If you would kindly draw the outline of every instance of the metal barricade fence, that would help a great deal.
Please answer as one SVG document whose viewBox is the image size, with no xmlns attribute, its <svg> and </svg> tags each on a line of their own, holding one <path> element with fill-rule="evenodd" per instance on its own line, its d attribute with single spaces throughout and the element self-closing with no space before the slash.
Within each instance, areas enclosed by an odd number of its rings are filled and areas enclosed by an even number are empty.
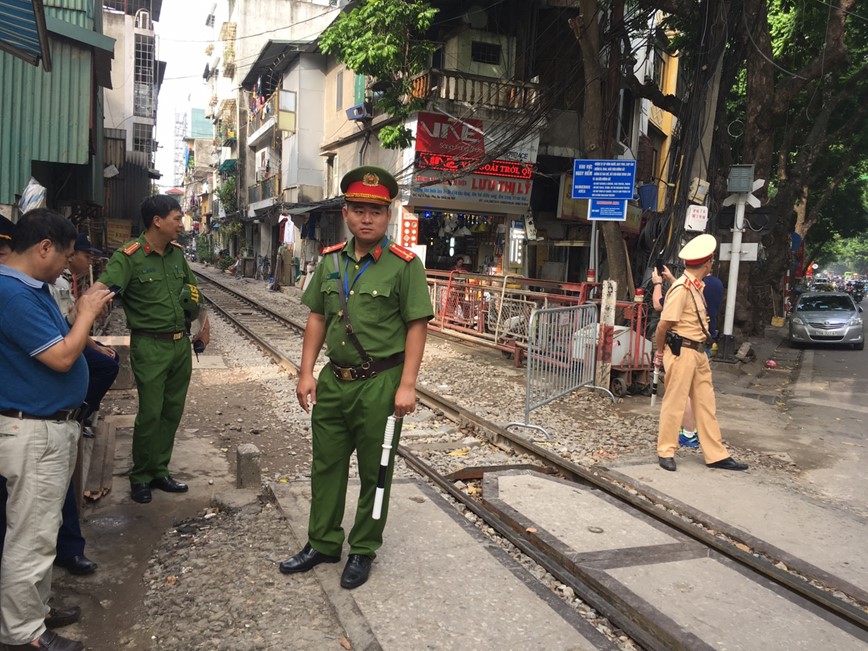
<svg viewBox="0 0 868 651">
<path fill-rule="evenodd" d="M 429 325 L 434 329 L 450 332 L 453 336 L 470 339 L 477 343 L 497 348 L 515 357 L 516 366 L 520 365 L 526 349 L 530 317 L 533 310 L 586 303 L 592 284 L 557 284 L 546 281 L 508 276 L 491 276 L 461 273 L 429 272 L 429 291 L 435 313 L 434 318 Z"/>
<path fill-rule="evenodd" d="M 526 394 L 524 422 L 510 422 L 505 427 L 524 427 L 540 431 L 549 439 L 548 433 L 543 427 L 530 423 L 530 412 L 584 386 L 591 386 L 609 393 L 607 388 L 593 386 L 598 334 L 598 318 L 597 307 L 594 303 L 574 306 L 538 309 L 531 313 L 528 331 L 526 367 Z"/>
</svg>

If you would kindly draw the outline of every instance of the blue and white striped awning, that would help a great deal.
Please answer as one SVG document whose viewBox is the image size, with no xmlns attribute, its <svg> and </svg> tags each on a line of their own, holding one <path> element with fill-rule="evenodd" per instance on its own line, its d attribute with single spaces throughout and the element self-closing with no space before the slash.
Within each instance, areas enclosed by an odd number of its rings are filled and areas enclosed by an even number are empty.
<svg viewBox="0 0 868 651">
<path fill-rule="evenodd" d="M 41 62 L 45 71 L 51 71 L 51 59 L 46 28 L 43 0 L 0 0 L 0 49 L 20 58 L 36 66 Z"/>
</svg>

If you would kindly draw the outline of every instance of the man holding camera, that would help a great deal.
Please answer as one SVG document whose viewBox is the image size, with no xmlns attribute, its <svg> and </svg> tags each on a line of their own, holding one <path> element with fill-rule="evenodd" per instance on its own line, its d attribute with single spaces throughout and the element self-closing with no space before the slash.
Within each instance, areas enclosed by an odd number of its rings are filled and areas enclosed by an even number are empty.
<svg viewBox="0 0 868 651">
<path fill-rule="evenodd" d="M 732 459 L 724 446 L 716 416 L 716 404 L 709 361 L 705 352 L 710 336 L 702 279 L 710 273 L 718 241 L 711 234 L 703 234 L 690 241 L 678 254 L 684 262 L 685 272 L 675 282 L 667 293 L 655 338 L 656 351 L 653 365 L 666 368 L 666 388 L 660 414 L 658 434 L 658 460 L 661 467 L 668 471 L 676 471 L 674 455 L 678 447 L 678 434 L 688 399 L 692 400 L 700 442 L 707 467 L 716 469 L 745 470 L 749 467 Z"/>
</svg>

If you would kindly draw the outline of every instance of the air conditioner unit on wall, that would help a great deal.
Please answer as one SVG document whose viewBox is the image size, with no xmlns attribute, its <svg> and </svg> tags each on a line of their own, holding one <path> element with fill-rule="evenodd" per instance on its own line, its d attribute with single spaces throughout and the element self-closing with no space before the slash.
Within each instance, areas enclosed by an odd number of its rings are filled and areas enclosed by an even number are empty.
<svg viewBox="0 0 868 651">
<path fill-rule="evenodd" d="M 267 170 L 263 169 L 257 169 L 255 173 L 255 181 L 258 183 L 267 180 L 268 176 Z"/>
</svg>

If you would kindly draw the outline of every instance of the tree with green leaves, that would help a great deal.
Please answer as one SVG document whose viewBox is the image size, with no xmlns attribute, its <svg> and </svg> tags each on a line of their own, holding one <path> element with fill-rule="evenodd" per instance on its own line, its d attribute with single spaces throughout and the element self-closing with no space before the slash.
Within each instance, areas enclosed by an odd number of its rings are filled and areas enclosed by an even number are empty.
<svg viewBox="0 0 868 651">
<path fill-rule="evenodd" d="M 713 146 L 702 152 L 713 188 L 712 215 L 726 194 L 725 180 L 728 167 L 735 163 L 754 163 L 756 177 L 768 181 L 755 195 L 771 210 L 775 226 L 763 236 L 748 230 L 743 240 L 762 244 L 760 261 L 741 265 L 735 316 L 736 332 L 761 335 L 772 314 L 768 290 L 777 291 L 791 262 L 789 242 L 793 230 L 806 238 L 808 251 L 817 250 L 840 234 L 859 228 L 861 210 L 853 206 L 862 198 L 864 150 L 868 140 L 868 87 L 866 83 L 868 50 L 868 25 L 853 14 L 856 0 L 834 0 L 829 3 L 807 3 L 788 0 L 730 0 L 690 2 L 682 0 L 639 0 L 641 6 L 667 11 L 670 45 L 677 46 L 688 76 L 702 72 L 701 52 L 708 47 L 710 17 L 720 15 L 726 27 L 726 48 L 722 60 L 719 99 L 711 119 L 716 128 Z M 688 97 L 680 113 L 682 140 L 693 131 L 689 117 L 699 96 Z M 685 188 L 692 174 L 685 166 L 678 181 Z M 633 83 L 634 92 L 661 103 Z M 683 214 L 677 202 L 674 219 Z M 682 154 L 692 156 L 688 148 Z"/>
<path fill-rule="evenodd" d="M 403 125 L 403 120 L 424 107 L 426 99 L 414 95 L 412 86 L 414 77 L 429 68 L 429 59 L 436 46 L 424 37 L 438 11 L 425 0 L 368 0 L 339 17 L 321 36 L 319 41 L 322 51 L 335 57 L 355 73 L 373 78 L 376 82 L 374 98 L 377 106 L 399 123 L 386 125 L 379 130 L 378 136 L 381 146 L 387 149 L 403 149 L 413 144 L 413 133 Z"/>
</svg>

